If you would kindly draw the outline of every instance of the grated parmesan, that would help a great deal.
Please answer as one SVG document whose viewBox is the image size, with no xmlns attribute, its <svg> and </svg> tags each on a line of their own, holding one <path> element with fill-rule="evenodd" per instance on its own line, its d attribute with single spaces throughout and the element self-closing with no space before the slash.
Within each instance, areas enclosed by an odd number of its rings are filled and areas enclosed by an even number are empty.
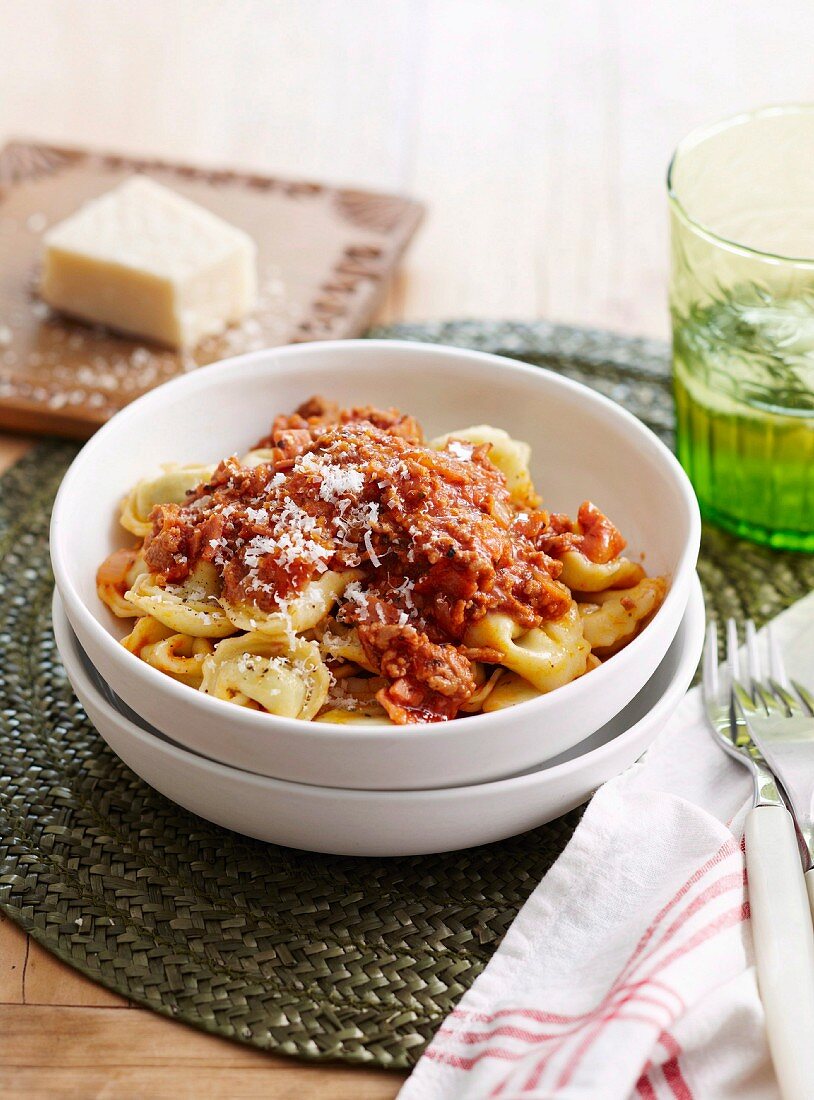
<svg viewBox="0 0 814 1100">
<path fill-rule="evenodd" d="M 367 529 L 364 533 L 364 543 L 368 553 L 370 561 L 374 568 L 378 568 L 381 566 L 381 562 L 374 550 L 372 542 L 372 534 L 370 529 Z"/>
<path fill-rule="evenodd" d="M 365 484 L 365 476 L 362 470 L 355 467 L 345 467 L 332 463 L 326 463 L 320 468 L 321 483 L 319 493 L 320 498 L 326 502 L 333 503 L 337 502 L 339 498 L 357 495 L 363 491 Z"/>
<path fill-rule="evenodd" d="M 474 450 L 473 446 L 456 439 L 451 439 L 447 445 L 447 450 L 457 458 L 463 460 L 467 460 L 471 459 Z"/>
</svg>

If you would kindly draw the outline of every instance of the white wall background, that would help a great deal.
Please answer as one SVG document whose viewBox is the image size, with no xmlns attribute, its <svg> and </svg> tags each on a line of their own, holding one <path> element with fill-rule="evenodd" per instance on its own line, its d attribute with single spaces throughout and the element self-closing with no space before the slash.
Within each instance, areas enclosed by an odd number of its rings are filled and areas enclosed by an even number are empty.
<svg viewBox="0 0 814 1100">
<path fill-rule="evenodd" d="M 814 4 L 806 0 L 448 0 L 6 0 L 0 7 L 0 138 L 22 136 L 239 166 L 407 191 L 430 203 L 430 215 L 389 303 L 390 315 L 424 318 L 456 315 L 546 317 L 660 334 L 665 333 L 666 221 L 663 177 L 672 147 L 689 128 L 735 111 L 768 102 L 814 99 Z"/>
</svg>

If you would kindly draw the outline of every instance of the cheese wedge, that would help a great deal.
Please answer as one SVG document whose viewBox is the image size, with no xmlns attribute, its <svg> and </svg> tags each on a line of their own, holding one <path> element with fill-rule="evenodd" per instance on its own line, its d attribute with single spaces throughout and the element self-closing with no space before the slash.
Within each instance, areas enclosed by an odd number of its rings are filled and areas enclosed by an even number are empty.
<svg viewBox="0 0 814 1100">
<path fill-rule="evenodd" d="M 44 237 L 43 271 L 40 288 L 42 298 L 51 306 L 74 317 L 128 334 L 177 348 L 191 349 L 202 339 L 243 318 L 256 304 L 256 249 L 251 237 L 203 208 L 140 174 L 82 207 L 79 211 L 51 229 Z"/>
</svg>

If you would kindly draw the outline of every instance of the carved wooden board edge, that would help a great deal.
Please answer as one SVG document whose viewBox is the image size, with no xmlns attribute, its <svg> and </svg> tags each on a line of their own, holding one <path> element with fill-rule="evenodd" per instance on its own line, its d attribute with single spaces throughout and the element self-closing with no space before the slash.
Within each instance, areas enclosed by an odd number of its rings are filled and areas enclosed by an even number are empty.
<svg viewBox="0 0 814 1100">
<path fill-rule="evenodd" d="M 332 217 L 351 232 L 332 257 L 326 250 L 324 268 L 317 272 L 318 291 L 309 299 L 294 303 L 299 313 L 285 333 L 275 332 L 263 345 L 346 338 L 361 334 L 370 322 L 391 276 L 424 216 L 424 205 L 412 199 L 392 194 L 230 168 L 208 167 L 163 159 L 63 146 L 15 137 L 0 150 L 0 206 L 15 187 L 87 164 L 112 171 L 155 172 L 220 188 L 235 186 L 301 203 L 316 200 L 330 209 Z M 81 439 L 87 437 L 140 392 L 96 391 L 78 386 L 72 391 L 70 404 L 61 401 L 64 378 L 58 384 L 40 369 L 35 379 L 26 376 L 24 369 L 5 370 L 0 346 L 0 429 L 56 434 Z M 194 366 L 257 348 L 257 343 L 250 347 L 205 348 L 201 355 L 196 348 Z M 143 392 L 190 366 L 164 350 L 160 377 L 144 387 Z M 352 229 L 360 229 L 358 242 L 352 240 Z M 138 344 L 123 342 L 124 353 Z"/>
</svg>

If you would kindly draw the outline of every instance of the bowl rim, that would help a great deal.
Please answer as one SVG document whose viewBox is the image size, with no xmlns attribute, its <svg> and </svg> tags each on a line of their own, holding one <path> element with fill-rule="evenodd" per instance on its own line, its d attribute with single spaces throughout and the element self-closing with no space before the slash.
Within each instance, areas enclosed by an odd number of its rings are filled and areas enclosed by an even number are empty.
<svg viewBox="0 0 814 1100">
<path fill-rule="evenodd" d="M 216 777 L 225 773 L 242 776 L 247 783 L 256 789 L 297 791 L 304 789 L 318 797 L 354 802 L 379 800 L 405 796 L 416 802 L 425 802 L 441 797 L 457 799 L 470 797 L 476 792 L 509 792 L 541 782 L 540 777 L 553 781 L 579 770 L 588 757 L 597 762 L 612 754 L 622 740 L 629 741 L 655 715 L 672 706 L 673 712 L 690 690 L 692 677 L 700 661 L 705 635 L 705 603 L 699 576 L 694 573 L 688 603 L 679 629 L 686 629 L 686 639 L 680 650 L 676 668 L 666 688 L 650 710 L 626 729 L 604 744 L 561 763 L 479 783 L 422 789 L 375 789 L 328 787 L 267 776 L 216 761 L 177 744 L 169 738 L 160 740 L 161 750 L 183 762 L 193 758 L 196 766 Z M 54 634 L 65 634 L 71 650 L 73 671 L 77 670 L 94 702 L 132 736 L 146 744 L 157 741 L 154 735 L 136 724 L 104 697 L 90 677 L 78 652 L 92 665 L 69 620 L 59 593 L 55 589 L 53 602 L 54 620 L 60 624 Z M 58 642 L 60 657 L 64 659 Z"/>
<path fill-rule="evenodd" d="M 334 740 L 339 744 L 349 736 L 372 741 L 398 736 L 401 727 L 390 725 L 336 725 L 255 712 L 190 688 L 136 658 L 117 642 L 81 598 L 73 582 L 61 531 L 75 482 L 84 476 L 97 448 L 128 424 L 138 420 L 147 409 L 160 405 L 168 387 L 193 392 L 207 389 L 214 376 L 234 373 L 274 359 L 306 359 L 312 355 L 360 353 L 369 356 L 378 352 L 395 350 L 423 358 L 441 357 L 458 363 L 477 362 L 526 378 L 532 385 L 542 378 L 548 384 L 582 398 L 623 423 L 642 444 L 644 459 L 657 458 L 670 475 L 686 508 L 688 532 L 664 602 L 642 632 L 621 651 L 591 673 L 591 690 L 598 689 L 615 674 L 614 661 L 632 662 L 645 646 L 651 625 L 682 601 L 684 606 L 698 557 L 701 531 L 700 509 L 688 477 L 676 458 L 655 433 L 623 407 L 597 391 L 553 371 L 494 354 L 446 345 L 405 340 L 360 339 L 329 341 L 315 341 L 263 349 L 211 363 L 159 385 L 118 412 L 90 438 L 68 468 L 55 498 L 50 527 L 50 552 L 55 580 L 71 624 L 76 620 L 111 657 L 116 664 L 141 681 L 145 689 L 166 693 L 194 713 L 199 707 L 217 717 L 228 718 L 232 728 L 259 733 L 296 729 L 299 736 L 314 735 L 322 743 Z M 409 729 L 412 737 L 438 738 L 451 729 L 463 731 L 499 721 L 501 711 L 456 717 L 452 722 L 419 723 Z M 577 694 L 582 695 L 587 681 L 580 677 L 552 691 L 517 705 L 529 718 L 555 705 L 564 705 Z"/>
<path fill-rule="evenodd" d="M 690 211 L 676 183 L 676 179 L 682 158 L 711 139 L 740 126 L 746 126 L 758 120 L 799 116 L 811 116 L 814 112 L 814 101 L 793 101 L 767 105 L 754 109 L 731 114 L 721 119 L 695 127 L 681 139 L 675 148 L 669 162 L 665 181 L 670 208 L 689 230 L 714 246 L 738 256 L 758 262 L 809 271 L 814 267 L 814 256 L 794 256 L 754 247 L 728 237 L 707 224 Z"/>
</svg>

